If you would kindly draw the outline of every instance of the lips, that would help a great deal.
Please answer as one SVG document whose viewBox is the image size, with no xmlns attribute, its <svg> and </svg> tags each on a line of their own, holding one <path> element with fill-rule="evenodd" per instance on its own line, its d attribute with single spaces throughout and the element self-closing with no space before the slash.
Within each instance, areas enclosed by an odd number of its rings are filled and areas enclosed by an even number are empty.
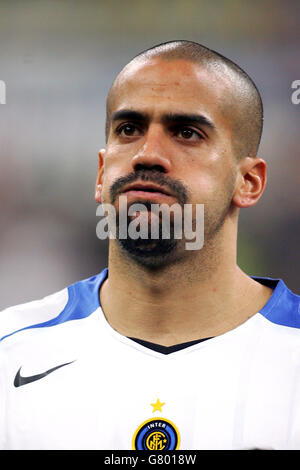
<svg viewBox="0 0 300 470">
<path fill-rule="evenodd" d="M 153 197 L 155 195 L 160 195 L 173 196 L 170 192 L 163 187 L 153 183 L 134 183 L 129 185 L 128 185 L 123 189 L 122 193 L 125 194 L 131 192 L 142 195 L 147 195 L 151 196 L 152 193 Z"/>
</svg>

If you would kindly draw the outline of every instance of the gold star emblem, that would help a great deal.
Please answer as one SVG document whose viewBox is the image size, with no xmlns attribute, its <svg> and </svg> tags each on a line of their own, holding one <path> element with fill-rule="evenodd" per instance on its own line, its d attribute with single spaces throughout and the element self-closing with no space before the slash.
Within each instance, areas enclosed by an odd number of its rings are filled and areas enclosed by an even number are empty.
<svg viewBox="0 0 300 470">
<path fill-rule="evenodd" d="M 159 399 L 157 399 L 156 403 L 151 403 L 152 408 L 153 406 L 153 411 L 151 412 L 160 411 L 161 413 L 162 409 L 162 406 L 166 403 L 161 403 Z"/>
</svg>

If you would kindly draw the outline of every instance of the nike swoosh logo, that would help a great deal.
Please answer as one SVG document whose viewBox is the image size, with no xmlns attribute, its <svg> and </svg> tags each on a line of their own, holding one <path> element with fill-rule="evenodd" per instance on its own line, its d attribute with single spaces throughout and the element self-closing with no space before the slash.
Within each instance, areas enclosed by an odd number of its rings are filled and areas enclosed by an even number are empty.
<svg viewBox="0 0 300 470">
<path fill-rule="evenodd" d="M 14 381 L 14 386 L 17 387 L 33 382 L 42 378 L 60 368 L 70 364 L 74 362 L 75 361 L 71 361 L 60 365 L 50 369 L 42 373 L 35 375 L 26 377 L 22 376 L 21 375 L 20 373 L 22 366 L 21 366 L 16 375 Z"/>
</svg>

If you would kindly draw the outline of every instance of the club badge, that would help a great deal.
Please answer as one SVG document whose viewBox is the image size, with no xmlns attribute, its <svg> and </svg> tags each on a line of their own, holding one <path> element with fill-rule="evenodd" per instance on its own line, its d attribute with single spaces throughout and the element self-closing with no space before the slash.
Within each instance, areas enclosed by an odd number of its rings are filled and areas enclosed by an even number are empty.
<svg viewBox="0 0 300 470">
<path fill-rule="evenodd" d="M 169 420 L 159 417 L 146 420 L 138 427 L 134 434 L 132 441 L 132 448 L 135 450 L 160 451 L 175 450 L 179 449 L 180 437 L 177 427 Z M 153 412 L 157 410 L 161 411 L 162 404 L 157 400 L 156 404 L 151 404 L 154 407 Z"/>
</svg>

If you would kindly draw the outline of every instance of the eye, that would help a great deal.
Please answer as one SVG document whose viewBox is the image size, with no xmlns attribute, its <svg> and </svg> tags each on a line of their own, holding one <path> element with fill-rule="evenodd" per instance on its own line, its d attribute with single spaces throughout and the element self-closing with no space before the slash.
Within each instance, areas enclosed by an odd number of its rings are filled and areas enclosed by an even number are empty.
<svg viewBox="0 0 300 470">
<path fill-rule="evenodd" d="M 126 123 L 121 125 L 116 129 L 116 132 L 119 136 L 124 137 L 130 137 L 139 135 L 141 131 L 140 130 L 136 125 L 130 123 Z"/>
<path fill-rule="evenodd" d="M 182 127 L 175 130 L 175 135 L 185 140 L 195 141 L 203 139 L 203 137 L 201 133 L 194 130 L 188 127 Z"/>
</svg>

